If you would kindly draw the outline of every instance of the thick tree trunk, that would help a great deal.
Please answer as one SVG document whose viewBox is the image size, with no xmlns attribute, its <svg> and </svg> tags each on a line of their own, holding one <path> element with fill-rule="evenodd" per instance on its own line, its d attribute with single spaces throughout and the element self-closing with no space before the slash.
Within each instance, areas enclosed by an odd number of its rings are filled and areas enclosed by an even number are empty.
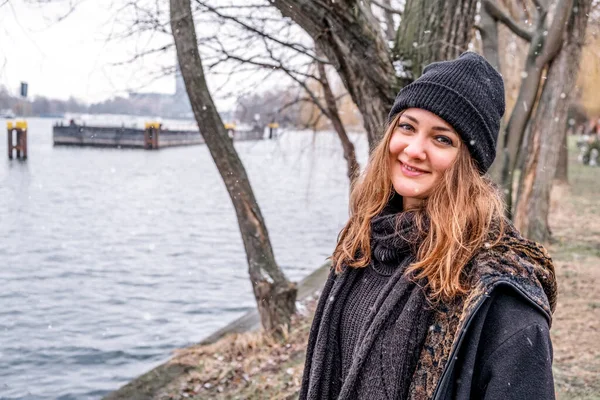
<svg viewBox="0 0 600 400">
<path fill-rule="evenodd" d="M 404 64 L 404 69 L 410 72 L 409 79 L 415 79 L 420 76 L 424 67 L 431 62 L 455 58 L 467 49 L 472 36 L 477 0 L 449 0 L 445 1 L 433 0 L 407 0 L 404 10 L 402 21 L 399 28 L 394 55 Z"/>
<path fill-rule="evenodd" d="M 170 0 L 170 21 L 176 47 L 178 60 L 192 108 L 201 133 L 228 191 L 236 212 L 239 226 L 247 257 L 249 272 L 263 328 L 276 336 L 280 336 L 289 324 L 291 316 L 295 310 L 296 285 L 288 281 L 276 263 L 265 224 L 251 187 L 245 170 L 226 131 L 207 87 L 197 43 L 197 38 L 189 0 Z"/>
<path fill-rule="evenodd" d="M 350 184 L 350 190 L 352 190 L 354 184 L 360 173 L 360 167 L 357 161 L 354 145 L 350 140 L 341 119 L 340 119 L 334 95 L 329 84 L 325 69 L 325 64 L 318 62 L 318 69 L 319 75 L 323 88 L 327 111 L 328 116 L 342 144 L 343 150 L 343 154 L 347 164 L 347 174 Z"/>
<path fill-rule="evenodd" d="M 346 88 L 362 114 L 370 149 L 374 148 L 380 140 L 387 121 L 387 115 L 393 104 L 396 92 L 394 85 L 395 74 L 388 46 L 378 23 L 373 16 L 367 2 L 355 0 L 324 1 L 306 0 L 272 0 L 271 4 L 278 8 L 284 16 L 288 16 L 307 32 L 324 52 L 330 62 L 338 72 Z"/>
<path fill-rule="evenodd" d="M 523 174 L 523 182 L 515 215 L 515 224 L 525 236 L 537 241 L 547 241 L 549 237 L 548 217 L 550 194 L 556 171 L 560 149 L 565 141 L 567 113 L 577 78 L 582 46 L 584 40 L 591 0 L 576 0 L 570 17 L 563 37 L 564 43 L 559 53 L 550 64 L 545 85 L 533 120 L 528 149 L 528 156 Z"/>
<path fill-rule="evenodd" d="M 542 11 L 538 19 L 538 24 L 532 39 L 524 70 L 523 77 L 516 104 L 505 129 L 501 132 L 498 142 L 497 160 L 492 167 L 492 175 L 501 175 L 501 187 L 505 193 L 508 213 L 511 218 L 513 209 L 512 200 L 513 187 L 512 183 L 519 156 L 519 152 L 524 136 L 526 127 L 534 107 L 543 71 L 547 65 L 556 55 L 562 44 L 564 29 L 571 11 L 573 0 L 559 0 L 555 10 L 553 20 L 549 30 L 545 29 L 546 12 Z"/>
</svg>

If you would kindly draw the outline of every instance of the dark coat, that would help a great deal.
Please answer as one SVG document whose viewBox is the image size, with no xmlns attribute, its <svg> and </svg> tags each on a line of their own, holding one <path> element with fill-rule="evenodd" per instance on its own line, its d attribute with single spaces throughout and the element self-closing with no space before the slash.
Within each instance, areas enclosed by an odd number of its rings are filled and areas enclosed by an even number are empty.
<svg viewBox="0 0 600 400">
<path fill-rule="evenodd" d="M 440 400 L 463 399 L 508 400 L 527 399 L 546 400 L 555 399 L 552 371 L 552 348 L 549 332 L 549 320 L 547 315 L 510 285 L 499 285 L 482 305 L 467 328 L 464 341 L 458 348 L 456 358 L 446 368 L 446 379 L 440 382 L 435 398 Z"/>
<path fill-rule="evenodd" d="M 425 400 L 476 399 L 554 399 L 551 367 L 552 351 L 549 335 L 552 314 L 556 301 L 556 285 L 553 265 L 545 250 L 539 245 L 523 238 L 511 225 L 499 244 L 493 247 L 481 249 L 468 266 L 471 291 L 451 304 L 443 304 L 435 316 L 422 348 L 409 392 L 409 399 Z M 320 372 L 335 367 L 327 364 L 326 349 L 324 340 L 330 328 L 330 305 L 346 279 L 348 270 L 339 275 L 331 274 L 321 296 L 311 331 L 300 398 L 314 398 L 315 380 L 319 380 Z M 375 309 L 372 323 L 364 328 L 366 333 L 356 351 L 362 359 L 371 357 L 368 348 L 381 334 L 377 327 L 382 326 L 385 318 Z M 360 371 L 356 370 L 356 381 L 343 384 L 340 399 L 353 398 L 354 386 L 361 384 Z M 395 305 L 387 304 L 388 309 Z"/>
</svg>

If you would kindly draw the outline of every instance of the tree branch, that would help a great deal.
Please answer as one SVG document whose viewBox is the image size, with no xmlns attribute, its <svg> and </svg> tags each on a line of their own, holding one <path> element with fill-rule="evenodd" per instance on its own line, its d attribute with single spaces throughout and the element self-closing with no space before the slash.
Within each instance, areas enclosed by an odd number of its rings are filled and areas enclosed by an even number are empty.
<svg viewBox="0 0 600 400">
<path fill-rule="evenodd" d="M 501 22 L 505 25 L 514 33 L 518 36 L 530 42 L 533 37 L 533 31 L 519 24 L 515 21 L 497 5 L 495 1 L 489 0 L 484 0 L 483 5 L 491 17 L 497 21 Z"/>
<path fill-rule="evenodd" d="M 532 0 L 535 6 L 537 11 L 538 11 L 538 15 L 547 12 L 547 5 L 545 0 Z"/>
<path fill-rule="evenodd" d="M 376 0 L 371 0 L 371 3 L 384 10 L 388 12 L 393 14 L 402 15 L 403 13 L 403 11 L 402 11 L 386 5 Z"/>
<path fill-rule="evenodd" d="M 288 43 L 274 37 L 248 24 L 233 16 L 227 15 L 221 13 L 215 8 L 211 6 L 200 0 L 195 0 L 198 4 L 204 7 L 209 11 L 215 14 L 221 18 L 225 20 L 229 20 L 258 35 L 264 37 L 285 47 L 291 48 L 293 50 L 302 53 L 316 61 L 327 63 L 329 61 L 318 59 L 310 50 L 310 49 L 301 44 L 295 43 Z"/>
<path fill-rule="evenodd" d="M 572 11 L 573 0 L 559 0 L 555 10 L 553 20 L 551 25 L 547 32 L 546 38 L 542 53 L 536 61 L 537 66 L 543 66 L 552 60 L 556 55 L 562 46 L 563 42 L 563 36 L 567 23 Z"/>
<path fill-rule="evenodd" d="M 226 50 L 222 43 L 218 42 L 220 49 L 218 50 L 226 59 L 220 59 L 213 64 L 209 64 L 207 68 L 211 69 L 216 65 L 227 60 L 231 60 L 239 62 L 239 63 L 253 65 L 268 70 L 279 70 L 285 73 L 293 79 L 297 81 L 298 78 L 294 75 L 299 75 L 320 82 L 319 78 L 311 74 L 287 68 L 283 63 L 274 56 L 267 46 L 267 50 L 270 54 L 271 59 L 274 61 L 273 63 L 264 61 L 256 60 L 259 56 L 254 56 L 247 58 L 233 54 L 232 54 Z"/>
</svg>

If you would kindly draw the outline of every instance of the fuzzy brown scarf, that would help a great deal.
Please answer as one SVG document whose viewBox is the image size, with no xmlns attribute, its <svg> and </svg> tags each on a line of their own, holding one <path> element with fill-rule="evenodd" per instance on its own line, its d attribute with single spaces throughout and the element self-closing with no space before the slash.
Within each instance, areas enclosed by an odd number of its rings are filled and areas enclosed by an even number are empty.
<svg viewBox="0 0 600 400">
<path fill-rule="evenodd" d="M 436 398 L 440 380 L 453 366 L 450 357 L 459 345 L 461 338 L 470 319 L 496 286 L 503 283 L 510 285 L 516 289 L 545 312 L 550 322 L 556 306 L 557 288 L 553 263 L 545 249 L 539 244 L 522 237 L 510 221 L 506 220 L 506 229 L 499 243 L 492 247 L 484 246 L 473 258 L 467 267 L 469 272 L 471 290 L 466 297 L 457 298 L 454 302 L 445 304 L 440 312 L 436 313 L 434 323 L 425 341 L 411 385 L 409 398 L 413 400 L 427 400 Z M 491 232 L 491 237 L 498 237 L 498 232 Z"/>
</svg>

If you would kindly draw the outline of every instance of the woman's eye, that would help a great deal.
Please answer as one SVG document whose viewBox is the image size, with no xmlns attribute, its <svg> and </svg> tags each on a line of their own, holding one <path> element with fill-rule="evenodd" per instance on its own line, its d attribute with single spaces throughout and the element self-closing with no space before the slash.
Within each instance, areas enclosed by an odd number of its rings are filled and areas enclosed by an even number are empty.
<svg viewBox="0 0 600 400">
<path fill-rule="evenodd" d="M 451 139 L 446 136 L 437 136 L 436 135 L 435 140 L 442 144 L 451 146 L 453 143 Z"/>
<path fill-rule="evenodd" d="M 415 129 L 409 124 L 401 123 L 397 126 L 403 130 L 408 131 L 412 131 Z"/>
</svg>

